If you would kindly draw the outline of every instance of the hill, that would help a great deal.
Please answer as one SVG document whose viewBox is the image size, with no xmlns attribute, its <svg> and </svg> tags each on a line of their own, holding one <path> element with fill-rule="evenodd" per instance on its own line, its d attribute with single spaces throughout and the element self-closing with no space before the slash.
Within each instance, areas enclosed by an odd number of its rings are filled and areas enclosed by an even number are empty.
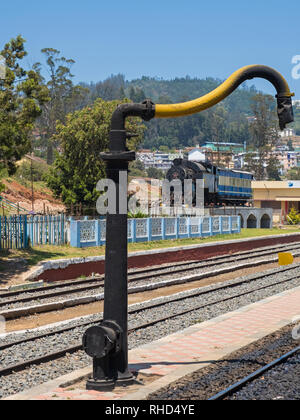
<svg viewBox="0 0 300 420">
<path fill-rule="evenodd" d="M 6 176 L 1 182 L 4 187 L 1 192 L 1 196 L 10 202 L 29 212 L 32 210 L 32 182 L 33 180 L 34 202 L 34 211 L 41 214 L 45 211 L 50 213 L 65 212 L 65 207 L 60 200 L 55 199 L 51 190 L 47 187 L 43 180 L 43 175 L 48 171 L 49 167 L 45 160 L 33 155 L 27 155 L 17 163 L 17 170 L 13 177 Z M 14 207 L 9 211 L 15 213 Z M 1 209 L 1 216 L 3 213 L 3 209 Z"/>
</svg>

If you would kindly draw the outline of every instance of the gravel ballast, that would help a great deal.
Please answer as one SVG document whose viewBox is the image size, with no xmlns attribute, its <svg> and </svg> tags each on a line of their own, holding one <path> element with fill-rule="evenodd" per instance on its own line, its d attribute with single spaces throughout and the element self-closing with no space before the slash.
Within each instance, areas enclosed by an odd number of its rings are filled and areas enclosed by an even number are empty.
<svg viewBox="0 0 300 420">
<path fill-rule="evenodd" d="M 206 305 L 215 301 L 229 297 L 239 293 L 246 293 L 246 295 L 234 298 L 226 302 L 214 304 L 205 308 L 193 311 L 183 316 L 178 316 L 172 319 L 130 334 L 129 339 L 129 348 L 131 349 L 158 339 L 188 327 L 196 323 L 202 322 L 242 307 L 249 304 L 300 285 L 300 279 L 295 278 L 300 273 L 297 266 L 292 271 L 280 274 L 280 269 L 271 270 L 265 273 L 273 275 L 228 289 L 215 291 L 198 297 L 188 297 L 195 291 L 182 292 L 177 294 L 186 298 L 178 302 L 170 302 L 161 307 L 153 309 L 145 309 L 152 303 L 138 304 L 129 308 L 146 308 L 141 312 L 129 315 L 129 327 L 131 328 L 147 321 L 159 318 L 167 314 L 176 314 L 178 310 L 191 309 L 196 305 L 202 304 Z M 45 382 L 90 364 L 92 360 L 82 351 L 66 356 L 58 360 L 32 367 L 26 371 L 0 378 L 0 397 L 4 397 L 24 390 Z M 64 348 L 81 341 L 82 334 L 87 327 L 80 327 L 80 319 L 64 325 L 77 327 L 71 331 L 13 347 L 1 352 L 0 363 L 4 366 L 21 361 L 30 359 L 37 356 Z M 0 345 L 24 338 L 32 337 L 37 333 L 32 331 L 24 334 L 9 334 L 4 338 L 0 338 Z M 263 290 L 251 292 L 254 288 L 262 287 L 288 278 L 292 278 L 289 282 L 275 285 Z M 101 314 L 85 317 L 84 321 L 97 322 L 101 319 Z M 175 296 L 166 298 L 155 299 L 155 302 L 169 301 Z M 198 289 L 208 291 L 215 289 L 213 285 Z M 234 284 L 243 279 L 236 279 L 225 284 Z M 254 279 L 255 275 L 243 277 L 245 279 Z M 49 332 L 54 331 L 50 327 Z M 43 329 L 43 333 L 48 331 Z"/>
</svg>

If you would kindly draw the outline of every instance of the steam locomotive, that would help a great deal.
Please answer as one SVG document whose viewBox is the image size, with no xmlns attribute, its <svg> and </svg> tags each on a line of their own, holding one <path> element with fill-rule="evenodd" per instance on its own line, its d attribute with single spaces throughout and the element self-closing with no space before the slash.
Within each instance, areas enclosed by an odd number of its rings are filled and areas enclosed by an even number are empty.
<svg viewBox="0 0 300 420">
<path fill-rule="evenodd" d="M 251 183 L 253 179 L 253 174 L 246 172 L 227 169 L 221 169 L 207 161 L 203 162 L 197 162 L 184 159 L 175 159 L 172 166 L 168 172 L 167 171 L 166 179 L 171 182 L 173 180 L 178 179 L 182 181 L 183 189 L 184 187 L 184 179 L 192 179 L 193 183 L 193 200 L 195 203 L 196 179 L 204 179 L 204 198 L 206 206 L 213 205 L 245 205 L 248 201 L 252 199 L 252 192 Z"/>
</svg>

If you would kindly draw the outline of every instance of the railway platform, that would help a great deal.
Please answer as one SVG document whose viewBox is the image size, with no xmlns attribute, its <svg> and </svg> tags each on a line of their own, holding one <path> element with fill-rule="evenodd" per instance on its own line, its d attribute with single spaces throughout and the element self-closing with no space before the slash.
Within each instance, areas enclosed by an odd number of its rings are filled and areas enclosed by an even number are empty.
<svg viewBox="0 0 300 420">
<path fill-rule="evenodd" d="M 105 392 L 85 391 L 86 378 L 90 375 L 92 367 L 88 367 L 21 393 L 7 398 L 5 400 L 140 400 L 147 399 L 151 394 L 185 376 L 199 370 L 224 357 L 292 323 L 293 319 L 300 316 L 300 286 L 234 311 L 201 323 L 196 324 L 186 329 L 146 345 L 134 349 L 129 352 L 130 369 L 139 374 L 138 379 L 143 380 L 143 384 L 137 384 L 130 388 L 118 388 L 112 392 Z"/>
</svg>

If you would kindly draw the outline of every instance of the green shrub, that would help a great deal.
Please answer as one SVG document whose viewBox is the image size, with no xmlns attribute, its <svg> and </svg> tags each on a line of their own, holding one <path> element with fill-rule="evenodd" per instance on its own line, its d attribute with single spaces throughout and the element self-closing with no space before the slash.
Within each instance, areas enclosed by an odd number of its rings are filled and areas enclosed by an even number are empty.
<svg viewBox="0 0 300 420">
<path fill-rule="evenodd" d="M 132 219 L 135 218 L 135 219 L 140 218 L 148 218 L 149 216 L 145 214 L 140 211 L 139 211 L 135 213 L 133 213 L 129 212 L 128 214 L 128 218 Z"/>
<path fill-rule="evenodd" d="M 300 224 L 300 215 L 297 210 L 293 207 L 292 208 L 290 211 L 290 212 L 287 217 L 289 225 L 295 225 Z"/>
</svg>

